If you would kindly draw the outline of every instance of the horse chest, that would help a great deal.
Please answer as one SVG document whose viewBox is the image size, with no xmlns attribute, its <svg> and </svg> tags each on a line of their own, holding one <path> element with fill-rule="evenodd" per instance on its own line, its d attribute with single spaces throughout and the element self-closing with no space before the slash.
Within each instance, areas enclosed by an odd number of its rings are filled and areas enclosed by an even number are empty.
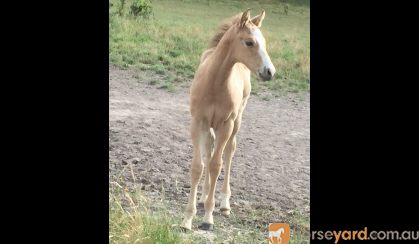
<svg viewBox="0 0 419 244">
<path fill-rule="evenodd" d="M 232 97 L 228 96 L 224 97 L 220 96 L 213 100 L 213 102 L 208 106 L 208 110 L 207 117 L 210 123 L 213 128 L 217 127 L 216 125 L 225 121 L 229 119 L 231 119 L 235 120 L 238 114 L 241 103 L 242 105 L 241 99 L 233 100 Z"/>
</svg>

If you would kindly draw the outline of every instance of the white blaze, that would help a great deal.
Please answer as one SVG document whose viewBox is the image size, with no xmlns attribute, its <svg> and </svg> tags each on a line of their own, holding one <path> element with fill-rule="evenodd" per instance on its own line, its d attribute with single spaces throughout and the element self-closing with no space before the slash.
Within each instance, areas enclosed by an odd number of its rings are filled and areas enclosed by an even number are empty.
<svg viewBox="0 0 419 244">
<path fill-rule="evenodd" d="M 252 31 L 252 33 L 255 37 L 256 40 L 259 45 L 259 49 L 258 52 L 262 60 L 262 64 L 258 71 L 261 73 L 263 73 L 265 67 L 268 68 L 269 68 L 273 71 L 275 71 L 275 69 L 268 54 L 267 55 L 266 46 L 265 40 L 260 30 L 258 29 L 256 29 Z"/>
</svg>

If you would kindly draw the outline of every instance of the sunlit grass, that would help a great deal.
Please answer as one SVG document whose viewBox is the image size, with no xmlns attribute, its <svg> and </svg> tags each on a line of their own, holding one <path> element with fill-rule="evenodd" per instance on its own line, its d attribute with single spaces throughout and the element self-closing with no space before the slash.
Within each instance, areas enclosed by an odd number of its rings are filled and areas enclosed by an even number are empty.
<svg viewBox="0 0 419 244">
<path fill-rule="evenodd" d="M 196 1 L 189 0 L 179 1 L 169 1 L 153 0 L 153 16 L 149 19 L 138 18 L 134 19 L 128 15 L 128 8 L 130 1 L 126 1 L 126 14 L 121 17 L 115 13 L 120 0 L 110 0 L 114 3 L 110 10 L 109 36 L 110 52 L 110 62 L 121 67 L 133 68 L 139 71 L 144 70 L 152 70 L 159 74 L 167 76 L 176 76 L 178 81 L 190 82 L 198 65 L 201 53 L 206 49 L 209 40 L 222 20 L 234 15 L 247 8 L 252 8 L 252 15 L 258 14 L 262 9 L 266 9 L 266 17 L 261 29 L 267 41 L 267 49 L 277 70 L 277 75 L 275 79 L 268 82 L 254 81 L 260 83 L 253 93 L 257 93 L 259 89 L 265 89 L 288 92 L 309 91 L 310 57 L 310 35 L 309 22 L 310 14 L 308 1 L 296 1 L 295 4 L 289 3 L 288 14 L 284 14 L 284 3 L 280 1 L 262 1 L 262 3 L 251 1 L 210 1 L 206 0 Z M 167 86 L 170 79 L 165 79 L 160 86 Z M 174 83 L 173 86 L 168 86 L 173 88 L 178 85 Z"/>
</svg>

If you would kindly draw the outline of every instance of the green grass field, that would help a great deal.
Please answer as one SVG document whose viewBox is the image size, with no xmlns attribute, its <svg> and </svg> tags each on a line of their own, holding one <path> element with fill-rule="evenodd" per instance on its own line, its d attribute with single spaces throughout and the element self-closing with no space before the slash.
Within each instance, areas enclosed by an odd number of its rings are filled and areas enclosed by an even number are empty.
<svg viewBox="0 0 419 244">
<path fill-rule="evenodd" d="M 153 11 L 150 18 L 134 17 L 129 14 L 129 8 L 131 1 L 125 0 L 122 17 L 117 13 L 121 5 L 121 0 L 111 0 L 109 31 L 110 29 L 109 42 L 110 48 L 109 53 L 110 63 L 123 68 L 130 68 L 140 72 L 144 70 L 150 70 L 164 77 L 155 84 L 172 91 L 181 84 L 189 84 L 199 63 L 200 55 L 207 47 L 209 41 L 221 21 L 251 7 L 251 16 L 259 14 L 262 9 L 266 9 L 266 16 L 261 29 L 267 42 L 267 50 L 277 70 L 277 74 L 275 80 L 264 82 L 252 77 L 252 87 L 254 95 L 263 90 L 270 90 L 278 92 L 291 92 L 310 91 L 310 10 L 309 1 L 284 0 L 270 1 L 238 1 L 188 0 L 177 1 L 167 0 L 152 0 Z"/>
</svg>

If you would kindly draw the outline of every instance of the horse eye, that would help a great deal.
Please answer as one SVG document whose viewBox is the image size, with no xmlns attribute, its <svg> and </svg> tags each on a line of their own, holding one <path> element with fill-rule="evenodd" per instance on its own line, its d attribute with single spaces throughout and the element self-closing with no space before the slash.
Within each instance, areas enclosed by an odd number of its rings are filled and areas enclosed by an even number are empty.
<svg viewBox="0 0 419 244">
<path fill-rule="evenodd" d="M 255 44 L 254 43 L 250 41 L 247 41 L 245 42 L 246 46 L 251 47 Z"/>
</svg>

